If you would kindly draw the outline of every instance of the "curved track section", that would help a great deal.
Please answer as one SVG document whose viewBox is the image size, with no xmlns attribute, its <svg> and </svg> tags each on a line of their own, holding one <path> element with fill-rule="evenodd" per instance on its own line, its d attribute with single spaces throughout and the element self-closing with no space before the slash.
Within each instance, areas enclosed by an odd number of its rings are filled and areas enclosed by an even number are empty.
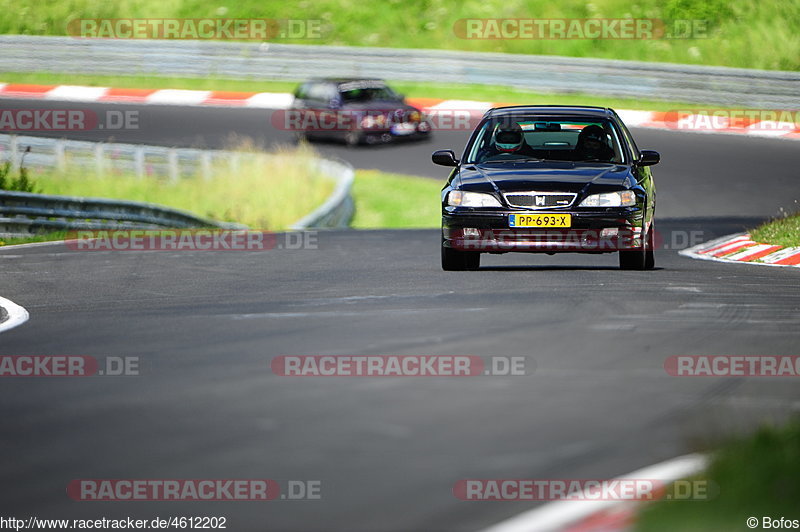
<svg viewBox="0 0 800 532">
<path fill-rule="evenodd" d="M 319 234 L 319 249 L 237 252 L 79 253 L 57 244 L 0 251 L 4 269 L 4 294 L 30 309 L 32 322 L 0 336 L 0 355 L 67 354 L 140 357 L 141 376 L 44 379 L 5 379 L 0 394 L 0 410 L 9 436 L 0 445 L 4 455 L 16 457 L 3 471 L 2 497 L 17 513 L 52 517 L 226 515 L 232 530 L 423 531 L 480 529 L 533 506 L 525 503 L 461 502 L 451 494 L 455 481 L 468 478 L 607 478 L 693 450 L 696 443 L 751 426 L 766 417 L 778 419 L 797 407 L 797 385 L 790 379 L 677 378 L 662 369 L 666 357 L 683 354 L 795 354 L 800 338 L 798 272 L 689 260 L 672 249 L 657 250 L 657 271 L 618 271 L 615 256 L 490 256 L 481 271 L 456 274 L 439 271 L 437 230 L 414 231 L 333 231 Z M 662 150 L 664 163 L 657 168 L 660 231 L 667 236 L 695 234 L 706 240 L 734 232 L 790 206 L 799 189 L 793 176 L 796 147 L 792 142 L 638 130 L 639 145 Z M 64 495 L 65 486 L 74 478 L 257 478 L 322 480 L 322 500 L 252 503 L 76 503 Z M 362 354 L 457 354 L 523 356 L 536 365 L 530 377 L 420 378 L 290 378 L 273 375 L 268 364 L 277 355 L 357 355 Z M 231 131 L 252 136 L 267 144 L 288 139 L 269 131 L 268 120 L 249 111 L 164 108 L 144 111 L 142 131 L 117 140 L 189 145 L 222 145 Z M 461 147 L 465 134 L 439 133 L 435 142 L 356 151 L 326 144 L 321 151 L 342 155 L 356 165 L 443 178 L 445 172 L 427 162 L 433 147 Z"/>
<path fill-rule="evenodd" d="M 778 215 L 781 208 L 791 212 L 797 209 L 798 186 L 796 165 L 798 144 L 794 141 L 699 133 L 640 129 L 634 132 L 639 148 L 652 148 L 661 151 L 663 162 L 654 169 L 658 190 L 658 217 L 752 216 L 761 217 Z M 248 138 L 261 147 L 294 142 L 290 132 L 276 129 L 272 124 L 273 111 L 253 109 L 210 108 L 53 102 L 0 99 L 0 109 L 91 109 L 100 115 L 108 109 L 138 112 L 138 129 L 70 132 L 67 137 L 82 140 L 113 140 L 117 142 L 189 147 L 226 148 Z M 380 170 L 445 179 L 449 172 L 446 168 L 434 166 L 430 161 L 430 153 L 439 148 L 453 148 L 458 154 L 466 143 L 469 131 L 437 131 L 430 142 L 404 143 L 367 148 L 350 149 L 340 144 L 314 144 L 325 155 L 345 159 L 357 168 Z"/>
</svg>

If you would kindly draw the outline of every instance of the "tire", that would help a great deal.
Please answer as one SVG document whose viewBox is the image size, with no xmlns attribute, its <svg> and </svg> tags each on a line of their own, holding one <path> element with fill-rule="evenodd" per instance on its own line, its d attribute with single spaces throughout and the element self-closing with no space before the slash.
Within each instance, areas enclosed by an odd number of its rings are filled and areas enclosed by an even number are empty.
<svg viewBox="0 0 800 532">
<path fill-rule="evenodd" d="M 360 145 L 362 141 L 361 134 L 356 131 L 348 131 L 344 136 L 345 144 L 349 147 L 356 147 Z"/>
<path fill-rule="evenodd" d="M 654 269 L 655 265 L 655 256 L 654 258 L 655 242 L 654 240 L 655 236 L 655 228 L 652 222 L 645 242 L 645 261 L 644 270 L 650 270 Z"/>
<path fill-rule="evenodd" d="M 643 246 L 641 250 L 624 250 L 619 252 L 619 265 L 621 270 L 651 270 L 655 268 L 654 251 L 654 228 L 651 224 L 651 227 Z"/>
<path fill-rule="evenodd" d="M 471 271 L 478 270 L 480 266 L 480 252 L 466 252 L 446 247 L 442 244 L 441 251 L 441 262 L 443 271 Z"/>
</svg>

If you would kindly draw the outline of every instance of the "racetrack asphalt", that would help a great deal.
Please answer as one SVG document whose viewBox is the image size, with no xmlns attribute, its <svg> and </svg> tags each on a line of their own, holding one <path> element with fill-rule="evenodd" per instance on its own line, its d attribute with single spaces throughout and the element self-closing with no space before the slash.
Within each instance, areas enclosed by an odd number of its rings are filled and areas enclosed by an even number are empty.
<svg viewBox="0 0 800 532">
<path fill-rule="evenodd" d="M 0 392 L 4 430 L 1 508 L 6 515 L 68 518 L 197 515 L 227 515 L 230 530 L 400 531 L 477 530 L 539 503 L 459 501 L 451 492 L 456 480 L 472 478 L 608 478 L 694 450 L 765 420 L 782 420 L 800 406 L 797 382 L 789 378 L 686 378 L 669 376 L 662 366 L 669 355 L 796 355 L 800 339 L 800 273 L 794 270 L 698 261 L 679 256 L 673 244 L 694 236 L 706 240 L 739 231 L 794 205 L 800 188 L 795 176 L 798 145 L 790 141 L 636 129 L 638 146 L 661 150 L 663 163 L 654 168 L 658 191 L 657 226 L 670 249 L 658 249 L 654 272 L 619 271 L 615 255 L 508 255 L 487 257 L 478 272 L 448 273 L 439 269 L 438 230 L 320 232 L 319 248 L 254 252 L 74 252 L 61 245 L 0 250 L 3 278 L 0 294 L 25 307 L 32 315 L 26 324 L 0 335 L 1 355 L 57 354 L 140 357 L 141 376 L 73 378 L 5 378 Z M 532 376 L 455 378 L 292 378 L 273 375 L 269 363 L 277 355 L 362 355 L 367 354 L 455 354 L 523 356 L 535 370 Z M 70 480 L 80 478 L 260 478 L 322 481 L 322 500 L 253 502 L 74 502 L 64 492 Z M 285 133 L 273 133 L 261 110 L 131 107 L 142 112 L 141 130 L 115 133 L 116 141 L 188 146 L 224 146 L 233 131 L 267 145 L 290 139 Z M 359 149 L 323 144 L 322 153 L 343 158 L 360 167 L 445 178 L 447 170 L 429 163 L 433 148 L 463 148 L 466 132 L 438 132 L 433 142 Z M 65 107 L 55 103 L 0 100 L 0 108 Z M 105 131 L 81 137 L 107 138 Z"/>
</svg>

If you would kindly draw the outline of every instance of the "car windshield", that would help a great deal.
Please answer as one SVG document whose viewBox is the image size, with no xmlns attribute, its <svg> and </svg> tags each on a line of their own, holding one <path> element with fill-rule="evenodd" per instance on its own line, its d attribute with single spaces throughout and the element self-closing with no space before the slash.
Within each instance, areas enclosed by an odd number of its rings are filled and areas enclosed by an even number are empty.
<svg viewBox="0 0 800 532">
<path fill-rule="evenodd" d="M 362 87 L 343 90 L 340 90 L 342 101 L 347 103 L 377 101 L 395 101 L 399 99 L 398 95 L 388 87 L 383 86 L 381 87 Z"/>
<path fill-rule="evenodd" d="M 485 120 L 467 151 L 466 163 L 477 164 L 505 161 L 548 160 L 583 162 L 622 163 L 625 159 L 617 129 L 609 119 L 586 117 L 567 117 L 505 116 Z"/>
</svg>

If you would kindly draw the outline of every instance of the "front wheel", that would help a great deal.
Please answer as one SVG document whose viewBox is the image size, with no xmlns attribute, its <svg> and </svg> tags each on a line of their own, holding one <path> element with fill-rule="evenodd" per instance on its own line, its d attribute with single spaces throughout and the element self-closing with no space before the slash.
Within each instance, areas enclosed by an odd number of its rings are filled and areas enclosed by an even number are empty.
<svg viewBox="0 0 800 532">
<path fill-rule="evenodd" d="M 624 250 L 619 252 L 619 261 L 620 269 L 627 270 L 653 270 L 655 265 L 654 256 L 654 228 L 652 224 L 648 235 L 641 250 Z"/>
<path fill-rule="evenodd" d="M 480 265 L 480 252 L 468 252 L 442 246 L 441 249 L 441 259 L 442 269 L 446 271 L 458 271 L 477 270 Z"/>
<path fill-rule="evenodd" d="M 344 138 L 346 146 L 353 148 L 358 146 L 362 143 L 362 138 L 361 134 L 357 131 L 351 131 L 346 132 Z"/>
</svg>

